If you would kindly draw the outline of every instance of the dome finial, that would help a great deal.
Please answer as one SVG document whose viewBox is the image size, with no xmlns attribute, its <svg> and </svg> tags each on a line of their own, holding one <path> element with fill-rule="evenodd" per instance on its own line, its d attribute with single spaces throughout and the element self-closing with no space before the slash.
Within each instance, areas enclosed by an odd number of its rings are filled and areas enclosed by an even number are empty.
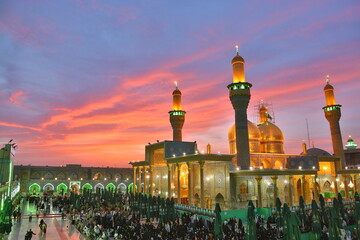
<svg viewBox="0 0 360 240">
<path fill-rule="evenodd" d="M 329 75 L 327 75 L 326 78 L 326 83 L 329 84 L 330 80 Z"/>
<path fill-rule="evenodd" d="M 174 82 L 176 89 L 178 89 L 178 82 L 176 81 Z"/>
<path fill-rule="evenodd" d="M 236 50 L 236 54 L 239 55 L 239 49 L 238 45 L 235 45 Z"/>
</svg>

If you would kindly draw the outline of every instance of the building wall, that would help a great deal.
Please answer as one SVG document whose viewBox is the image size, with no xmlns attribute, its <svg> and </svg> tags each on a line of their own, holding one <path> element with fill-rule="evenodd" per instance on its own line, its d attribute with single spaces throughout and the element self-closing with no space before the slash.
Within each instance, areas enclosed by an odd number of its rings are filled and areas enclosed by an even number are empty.
<svg viewBox="0 0 360 240">
<path fill-rule="evenodd" d="M 97 186 L 107 186 L 111 183 L 118 187 L 128 186 L 129 184 L 133 182 L 132 168 L 105 168 L 87 167 L 83 167 L 80 165 L 67 165 L 62 167 L 48 166 L 30 166 L 18 165 L 14 167 L 14 174 L 15 178 L 20 180 L 21 184 L 21 192 L 29 192 L 30 185 L 37 184 L 43 192 L 45 186 L 52 188 L 56 191 L 58 186 L 63 183 L 69 188 L 71 183 L 76 182 L 80 182 L 80 189 L 86 184 L 90 184 L 93 189 Z"/>
</svg>

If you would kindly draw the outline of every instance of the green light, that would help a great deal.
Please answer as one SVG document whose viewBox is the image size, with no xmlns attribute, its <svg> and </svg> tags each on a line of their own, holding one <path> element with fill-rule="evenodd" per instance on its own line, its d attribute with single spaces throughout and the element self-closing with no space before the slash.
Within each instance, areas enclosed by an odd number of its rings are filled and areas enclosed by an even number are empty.
<svg viewBox="0 0 360 240">
<path fill-rule="evenodd" d="M 39 194 L 41 190 L 41 188 L 39 184 L 35 183 L 31 184 L 33 185 L 30 185 L 29 189 L 29 193 L 31 194 L 36 193 L 34 194 Z"/>
<path fill-rule="evenodd" d="M 181 116 L 185 115 L 186 112 L 184 111 L 170 111 L 169 114 L 170 112 L 170 116 Z"/>
<path fill-rule="evenodd" d="M 3 209 L 4 205 L 5 195 L 3 195 L 1 199 L 1 212 Z"/>
<path fill-rule="evenodd" d="M 57 192 L 59 195 L 62 191 L 63 188 L 64 190 L 65 195 L 68 189 L 68 187 L 63 183 L 62 183 L 58 185 L 57 188 Z"/>
<path fill-rule="evenodd" d="M 344 146 L 348 149 L 356 149 L 357 148 L 357 144 L 351 139 L 350 139 L 346 142 L 348 143 Z"/>
<path fill-rule="evenodd" d="M 91 184 L 87 183 L 83 185 L 82 189 L 86 189 L 85 188 L 92 190 L 92 188 Z"/>
<path fill-rule="evenodd" d="M 13 169 L 12 163 L 11 156 L 9 156 L 9 178 L 8 180 L 9 184 L 8 191 L 8 195 L 11 199 L 11 194 L 10 196 L 11 190 L 11 185 L 12 181 Z"/>
<path fill-rule="evenodd" d="M 325 112 L 336 110 L 341 108 L 341 105 L 334 105 L 332 106 L 328 106 L 323 108 Z"/>
<path fill-rule="evenodd" d="M 228 84 L 228 88 L 231 92 L 231 90 L 236 90 L 240 89 L 242 90 L 246 89 L 250 89 L 252 85 L 250 83 L 244 82 L 239 82 L 237 83 L 233 83 L 229 85 Z"/>
<path fill-rule="evenodd" d="M 113 183 L 109 183 L 106 187 L 106 189 L 109 191 L 113 191 L 111 192 L 115 191 L 116 187 Z"/>
</svg>

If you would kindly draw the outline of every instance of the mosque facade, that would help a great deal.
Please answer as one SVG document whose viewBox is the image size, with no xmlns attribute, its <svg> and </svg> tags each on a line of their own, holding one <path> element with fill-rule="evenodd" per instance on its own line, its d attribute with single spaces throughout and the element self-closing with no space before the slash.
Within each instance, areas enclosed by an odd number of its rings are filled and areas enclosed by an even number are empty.
<svg viewBox="0 0 360 240">
<path fill-rule="evenodd" d="M 210 144 L 205 152 L 199 152 L 196 142 L 188 142 L 182 141 L 182 129 L 184 125 L 186 112 L 182 110 L 181 101 L 182 92 L 176 87 L 173 93 L 173 109 L 169 111 L 170 121 L 173 131 L 173 140 L 154 143 L 145 146 L 145 161 L 131 162 L 133 170 L 134 193 L 138 192 L 167 197 L 174 197 L 178 203 L 213 209 L 216 203 L 220 203 L 221 209 L 236 209 L 244 207 L 249 199 L 254 201 L 258 207 L 270 207 L 275 206 L 276 197 L 290 205 L 297 205 L 301 195 L 308 204 L 313 199 L 318 200 L 318 195 L 322 193 L 326 200 L 340 193 L 346 198 L 353 196 L 360 186 L 360 168 L 356 167 L 359 161 L 359 153 L 356 149 L 344 150 L 352 153 L 344 153 L 339 122 L 341 115 L 341 106 L 335 102 L 334 89 L 328 78 L 324 89 L 326 105 L 323 109 L 325 117 L 329 121 L 334 156 L 321 149 L 313 148 L 308 149 L 304 142 L 301 154 L 285 154 L 284 149 L 284 136 L 280 128 L 273 122 L 265 104 L 261 103 L 258 108 L 259 122 L 255 123 L 248 120 L 247 110 L 251 95 L 252 84 L 246 81 L 245 72 L 245 61 L 238 53 L 232 60 L 233 80 L 227 87 L 229 91 L 229 98 L 234 110 L 235 124 L 228 130 L 229 154 L 212 153 Z M 356 144 L 350 141 L 346 146 Z M 347 160 L 351 154 L 353 161 Z"/>
<path fill-rule="evenodd" d="M 178 87 L 173 92 L 173 109 L 168 113 L 173 132 L 173 139 L 146 145 L 144 161 L 130 162 L 132 168 L 104 168 L 84 167 L 74 164 L 63 166 L 48 166 L 14 165 L 16 144 L 10 142 L 0 149 L 0 195 L 2 200 L 19 192 L 26 194 L 63 194 L 71 191 L 80 192 L 86 188 L 94 191 L 98 188 L 116 189 L 123 192 L 142 193 L 165 197 L 174 197 L 178 203 L 213 209 L 216 203 L 220 203 L 222 209 L 236 209 L 244 207 L 248 200 L 253 200 L 257 207 L 270 207 L 275 205 L 276 198 L 291 205 L 297 205 L 301 195 L 308 204 L 312 199 L 316 200 L 320 192 L 327 200 L 340 193 L 346 198 L 353 196 L 360 187 L 360 150 L 350 136 L 344 149 L 339 122 L 341 117 L 341 105 L 336 103 L 333 87 L 328 80 L 324 88 L 326 104 L 323 108 L 324 114 L 329 124 L 334 155 L 317 148 L 307 149 L 305 142 L 299 155 L 284 153 L 284 136 L 281 130 L 271 119 L 266 104 L 262 103 L 258 106 L 259 121 L 255 123 L 248 120 L 247 110 L 251 95 L 252 84 L 245 80 L 245 60 L 237 53 L 232 60 L 233 80 L 227 87 L 229 91 L 229 98 L 234 110 L 234 125 L 228 130 L 229 154 L 213 153 L 209 144 L 205 152 L 200 152 L 195 141 L 183 141 L 182 134 L 186 113 L 182 108 L 181 100 L 182 94 Z"/>
</svg>

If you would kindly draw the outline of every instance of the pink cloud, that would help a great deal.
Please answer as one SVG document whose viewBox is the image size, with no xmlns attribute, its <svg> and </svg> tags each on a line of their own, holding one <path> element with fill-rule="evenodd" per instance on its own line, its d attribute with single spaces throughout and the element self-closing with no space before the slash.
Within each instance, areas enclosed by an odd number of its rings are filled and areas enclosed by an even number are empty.
<svg viewBox="0 0 360 240">
<path fill-rule="evenodd" d="M 12 104 L 19 105 L 22 103 L 21 100 L 22 96 L 26 95 L 25 94 L 25 91 L 18 91 L 13 93 L 9 96 L 9 100 Z"/>
</svg>

